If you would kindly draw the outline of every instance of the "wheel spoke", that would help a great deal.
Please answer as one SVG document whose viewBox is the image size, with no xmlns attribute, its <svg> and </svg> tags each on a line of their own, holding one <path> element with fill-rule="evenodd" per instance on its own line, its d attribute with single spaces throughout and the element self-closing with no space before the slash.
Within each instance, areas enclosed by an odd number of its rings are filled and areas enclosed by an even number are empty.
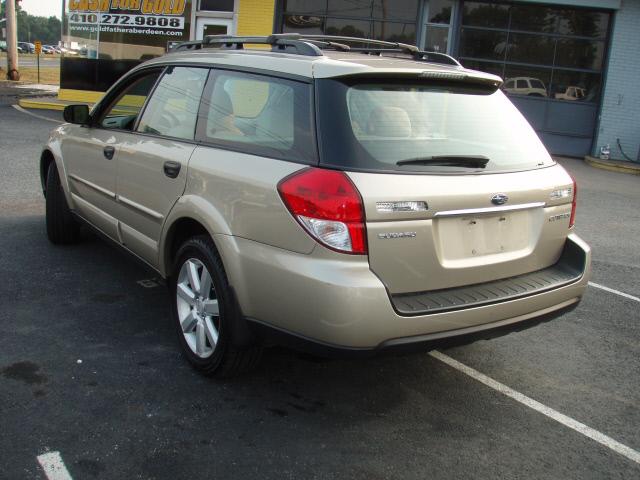
<svg viewBox="0 0 640 480">
<path fill-rule="evenodd" d="M 209 300 L 205 300 L 203 303 L 204 308 L 204 312 L 206 315 L 215 316 L 215 317 L 219 316 L 219 307 L 218 300 L 216 299 L 213 299 Z"/>
<path fill-rule="evenodd" d="M 189 312 L 187 316 L 181 321 L 181 325 L 183 332 L 188 333 L 188 332 L 192 332 L 198 320 L 193 313 L 194 312 Z"/>
<path fill-rule="evenodd" d="M 203 266 L 202 273 L 200 280 L 200 293 L 202 297 L 206 299 L 209 298 L 210 290 L 211 290 L 212 282 L 211 276 L 208 271 L 206 267 Z"/>
<path fill-rule="evenodd" d="M 195 304 L 195 299 L 196 295 L 192 289 L 184 283 L 177 284 L 177 295 L 185 301 L 192 306 Z"/>
<path fill-rule="evenodd" d="M 197 294 L 201 294 L 201 289 L 200 278 L 198 274 L 198 267 L 195 262 L 189 260 L 187 263 L 187 272 L 190 284 L 193 291 Z"/>
<path fill-rule="evenodd" d="M 201 356 L 205 354 L 206 348 L 206 336 L 204 322 L 202 321 L 198 321 L 196 327 L 196 350 L 197 354 Z"/>
<path fill-rule="evenodd" d="M 217 345 L 219 335 L 217 330 L 213 323 L 210 319 L 205 319 L 204 324 L 206 336 L 208 339 L 213 349 Z"/>
</svg>

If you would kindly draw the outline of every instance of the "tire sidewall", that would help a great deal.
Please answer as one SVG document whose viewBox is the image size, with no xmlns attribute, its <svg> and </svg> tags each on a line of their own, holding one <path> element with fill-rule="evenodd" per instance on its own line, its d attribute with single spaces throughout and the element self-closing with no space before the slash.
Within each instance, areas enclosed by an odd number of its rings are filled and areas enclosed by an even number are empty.
<svg viewBox="0 0 640 480">
<path fill-rule="evenodd" d="M 221 365 L 228 342 L 228 323 L 230 319 L 232 308 L 230 304 L 230 297 L 227 286 L 225 275 L 218 265 L 218 261 L 205 242 L 197 238 L 186 241 L 178 251 L 169 282 L 169 286 L 171 306 L 171 317 L 176 331 L 183 355 L 197 368 L 212 373 Z M 195 258 L 201 261 L 209 271 L 218 301 L 219 311 L 219 339 L 213 354 L 206 358 L 199 357 L 191 350 L 184 337 L 178 316 L 176 292 L 179 272 L 184 262 L 191 258 Z"/>
</svg>

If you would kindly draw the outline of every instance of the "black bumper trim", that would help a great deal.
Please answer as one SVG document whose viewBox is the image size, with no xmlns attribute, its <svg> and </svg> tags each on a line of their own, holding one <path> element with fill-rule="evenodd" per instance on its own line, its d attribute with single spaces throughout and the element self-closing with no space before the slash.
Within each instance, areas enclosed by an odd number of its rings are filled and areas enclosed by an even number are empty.
<svg viewBox="0 0 640 480">
<path fill-rule="evenodd" d="M 406 316 L 426 315 L 460 310 L 494 304 L 530 296 L 558 288 L 578 281 L 582 276 L 586 267 L 586 256 L 584 251 L 573 242 L 567 241 L 561 256 L 556 264 L 541 270 L 513 277 L 472 285 L 438 290 L 405 294 L 391 294 L 390 299 L 395 310 L 399 315 Z"/>
<path fill-rule="evenodd" d="M 403 354 L 417 352 L 426 352 L 434 349 L 465 345 L 480 340 L 485 340 L 506 335 L 513 332 L 518 332 L 555 319 L 575 309 L 580 301 L 579 297 L 574 303 L 554 311 L 527 319 L 499 326 L 486 325 L 480 330 L 469 333 L 459 334 L 454 330 L 446 332 L 447 336 L 435 339 L 428 336 L 421 336 L 407 337 L 390 340 L 372 348 L 361 348 L 347 347 L 320 342 L 264 323 L 247 317 L 251 330 L 265 346 L 283 346 L 298 351 L 318 356 L 332 358 L 358 358 L 389 354 Z"/>
</svg>

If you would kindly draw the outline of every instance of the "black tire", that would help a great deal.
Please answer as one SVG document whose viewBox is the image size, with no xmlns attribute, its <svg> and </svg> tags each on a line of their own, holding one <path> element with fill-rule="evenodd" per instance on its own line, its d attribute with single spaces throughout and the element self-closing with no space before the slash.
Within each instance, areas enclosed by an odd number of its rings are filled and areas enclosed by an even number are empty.
<svg viewBox="0 0 640 480">
<path fill-rule="evenodd" d="M 54 244 L 58 245 L 76 243 L 80 238 L 80 226 L 74 218 L 67 203 L 55 162 L 51 162 L 48 168 L 46 184 L 46 227 L 48 239 Z"/>
<path fill-rule="evenodd" d="M 205 235 L 193 237 L 182 244 L 176 255 L 171 276 L 169 280 L 169 287 L 171 303 L 171 314 L 183 355 L 196 370 L 208 376 L 214 376 L 220 378 L 229 378 L 252 370 L 259 362 L 263 348 L 254 342 L 241 341 L 236 337 L 238 329 L 234 327 L 233 322 L 243 321 L 232 290 L 229 286 L 224 267 L 213 242 L 209 236 Z M 179 273 L 184 263 L 191 259 L 197 259 L 205 266 L 210 273 L 218 304 L 219 311 L 218 324 L 218 341 L 211 355 L 207 358 L 202 358 L 195 354 L 189 346 L 183 333 L 179 318 L 178 309 L 177 292 Z"/>
</svg>

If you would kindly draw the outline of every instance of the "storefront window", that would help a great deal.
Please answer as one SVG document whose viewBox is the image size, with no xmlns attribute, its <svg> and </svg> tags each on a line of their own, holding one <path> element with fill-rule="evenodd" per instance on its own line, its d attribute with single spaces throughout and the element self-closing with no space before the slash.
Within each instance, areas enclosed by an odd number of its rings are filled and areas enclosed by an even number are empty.
<svg viewBox="0 0 640 480">
<path fill-rule="evenodd" d="M 463 28 L 461 32 L 460 48 L 459 51 L 461 57 L 470 57 L 479 59 L 498 60 L 504 60 L 506 55 L 507 41 L 507 32 L 487 30 L 480 30 Z"/>
<path fill-rule="evenodd" d="M 600 89 L 601 73 L 604 61 L 605 47 L 610 15 L 605 12 L 584 9 L 513 3 L 513 4 L 473 1 L 463 3 L 459 51 L 460 59 L 465 66 L 501 75 L 506 80 L 502 90 L 511 95 L 534 96 L 566 101 L 598 102 Z"/>
<path fill-rule="evenodd" d="M 463 11 L 463 17 L 462 21 L 464 25 L 479 27 L 501 28 L 508 29 L 509 19 L 509 5 L 480 2 L 464 2 Z"/>
<path fill-rule="evenodd" d="M 368 17 L 370 17 L 372 12 L 371 11 L 372 2 L 369 0 L 328 0 L 327 15 L 332 16 Z"/>
<path fill-rule="evenodd" d="M 372 2 L 372 18 L 394 20 L 403 20 L 413 22 L 415 22 L 418 12 L 419 1 L 413 0 L 375 0 Z"/>
<path fill-rule="evenodd" d="M 304 34 L 322 34 L 361 37 L 413 44 L 416 44 L 416 22 L 419 4 L 417 0 L 283 0 L 282 5 L 281 30 L 286 33 L 298 32 Z"/>
<path fill-rule="evenodd" d="M 515 33 L 511 33 L 509 37 L 506 60 L 512 62 L 529 63 L 534 64 L 549 65 L 553 63 L 554 55 L 555 43 L 554 39 L 543 35 L 538 35 Z"/>
<path fill-rule="evenodd" d="M 450 24 L 452 15 L 453 5 L 454 2 L 450 0 L 430 0 L 428 3 L 428 23 L 435 23 Z"/>
<path fill-rule="evenodd" d="M 320 35 L 324 33 L 324 18 L 322 17 L 307 15 L 287 15 L 283 17 L 282 31 L 285 33 L 298 33 L 312 35 Z"/>
<path fill-rule="evenodd" d="M 283 11 L 288 12 L 306 14 L 322 14 L 322 15 L 326 14 L 326 0 L 284 0 L 283 5 Z"/>
<path fill-rule="evenodd" d="M 61 88 L 105 91 L 123 74 L 141 62 L 165 54 L 170 43 L 190 40 L 191 0 L 157 1 L 122 0 L 107 2 L 90 2 L 75 0 L 64 0 L 65 16 L 63 23 L 63 45 L 65 49 L 61 63 Z"/>
<path fill-rule="evenodd" d="M 565 38 L 558 40 L 557 44 L 556 61 L 556 65 L 564 67 L 584 69 L 601 70 L 603 62 L 604 50 L 604 41 L 595 41 Z"/>
<path fill-rule="evenodd" d="M 415 42 L 416 32 L 416 23 L 405 23 L 387 22 L 373 21 L 373 31 L 372 38 L 380 40 L 412 44 Z"/>
<path fill-rule="evenodd" d="M 425 26 L 424 50 L 445 53 L 450 53 L 451 24 L 453 20 L 453 13 L 456 2 L 453 0 L 429 0 L 426 4 L 426 14 L 427 22 Z"/>
<path fill-rule="evenodd" d="M 329 35 L 349 36 L 353 37 L 368 38 L 370 37 L 370 32 L 371 22 L 364 20 L 345 19 L 337 18 L 326 18 L 325 33 Z"/>
<path fill-rule="evenodd" d="M 234 0 L 200 0 L 199 10 L 204 11 L 234 12 Z"/>
<path fill-rule="evenodd" d="M 426 32 L 426 37 L 424 45 L 424 50 L 445 53 L 449 52 L 449 28 L 429 25 Z"/>
</svg>

